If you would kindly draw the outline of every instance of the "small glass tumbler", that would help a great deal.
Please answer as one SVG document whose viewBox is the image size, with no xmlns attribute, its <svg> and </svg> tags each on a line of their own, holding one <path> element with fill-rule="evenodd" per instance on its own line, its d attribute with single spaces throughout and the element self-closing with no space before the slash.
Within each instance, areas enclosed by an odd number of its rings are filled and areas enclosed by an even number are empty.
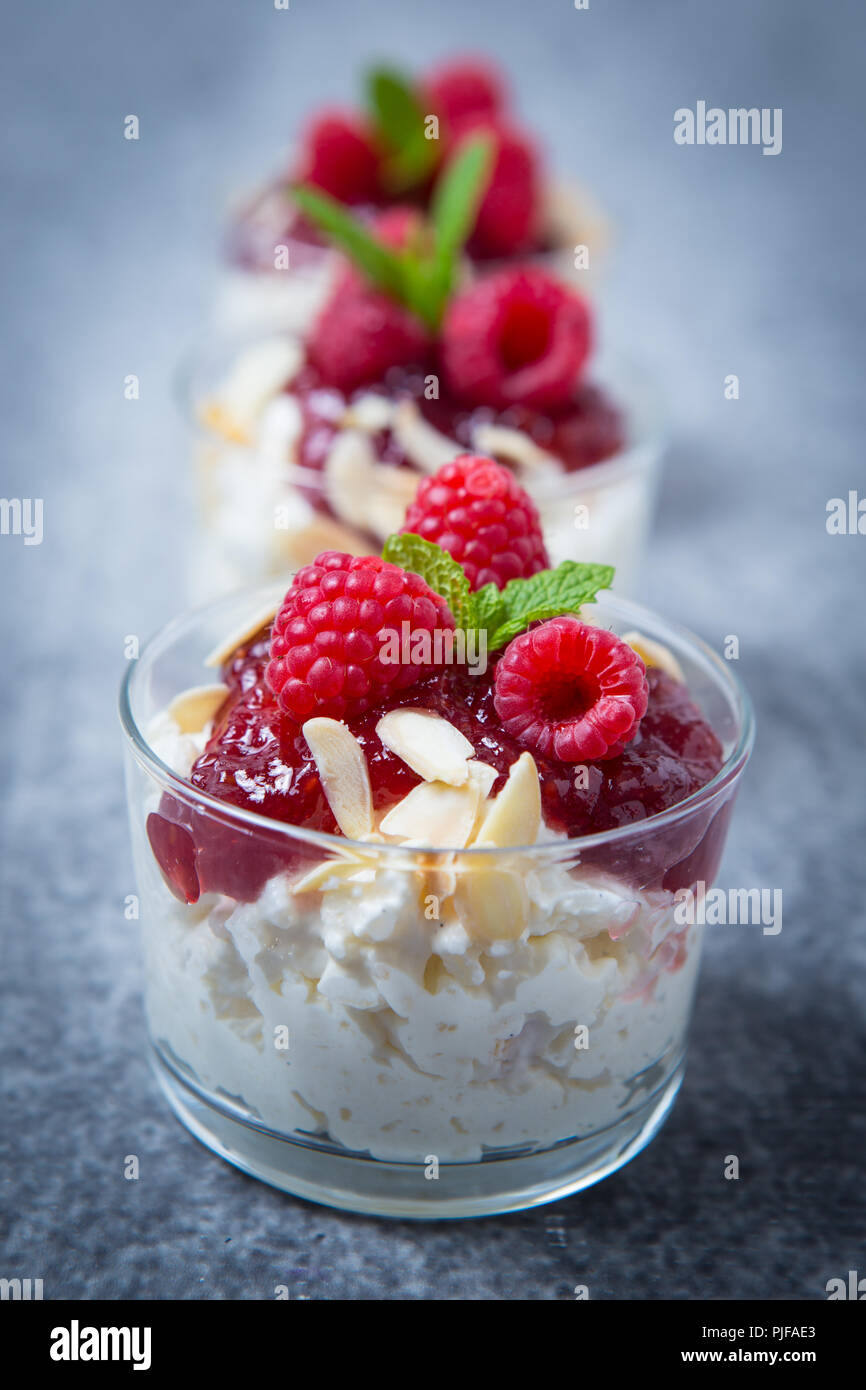
<svg viewBox="0 0 866 1390">
<path fill-rule="evenodd" d="M 385 538 L 402 527 L 406 510 L 424 474 L 408 468 L 384 466 L 355 486 L 331 483 L 322 472 L 296 465 L 285 443 L 266 429 L 250 441 L 227 434 L 212 406 L 240 353 L 280 342 L 280 338 L 213 344 L 192 362 L 181 383 L 182 406 L 193 430 L 192 446 L 197 488 L 198 528 L 189 556 L 189 590 L 194 603 L 293 572 L 327 549 L 379 554 Z M 657 390 L 640 367 L 615 355 L 601 355 L 589 375 L 622 415 L 626 434 L 623 446 L 606 460 L 567 472 L 550 467 L 523 469 L 519 479 L 538 507 L 550 559 L 554 566 L 566 559 L 615 565 L 615 592 L 632 596 L 636 591 L 652 521 L 666 439 L 664 413 Z M 467 450 L 455 441 L 454 457 Z"/>
<path fill-rule="evenodd" d="M 709 785 L 665 813 L 601 834 L 510 849 L 445 849 L 355 842 L 268 819 L 211 798 L 177 774 L 194 756 L 179 728 L 167 744 L 165 710 L 180 693 L 200 684 L 204 655 L 273 594 L 257 590 L 222 600 L 169 623 L 130 666 L 121 694 L 129 805 L 144 947 L 146 1005 L 155 1071 L 174 1112 L 199 1140 L 246 1172 L 302 1198 L 353 1211 L 414 1218 L 477 1216 L 529 1207 L 582 1189 L 617 1169 L 642 1149 L 663 1123 L 680 1085 L 701 948 L 701 927 L 682 922 L 677 893 L 715 878 L 737 787 L 752 745 L 753 723 L 747 698 L 729 667 L 691 634 L 622 599 L 608 597 L 593 609 L 593 622 L 663 642 L 679 661 L 694 699 L 723 744 L 724 765 Z"/>
</svg>

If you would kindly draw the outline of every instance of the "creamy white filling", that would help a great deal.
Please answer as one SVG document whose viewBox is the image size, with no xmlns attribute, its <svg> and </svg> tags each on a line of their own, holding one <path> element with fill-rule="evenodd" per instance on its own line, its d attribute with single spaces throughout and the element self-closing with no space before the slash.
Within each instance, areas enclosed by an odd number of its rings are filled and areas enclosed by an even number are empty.
<svg viewBox="0 0 866 1390">
<path fill-rule="evenodd" d="M 602 876 L 551 864 L 521 870 L 529 902 L 524 930 L 515 941 L 480 942 L 450 896 L 442 898 L 437 921 L 426 917 L 431 882 L 413 868 L 392 867 L 384 856 L 349 876 L 335 872 L 315 891 L 296 893 L 285 873 L 272 878 L 252 905 L 209 894 L 189 908 L 172 898 L 152 860 L 146 872 L 144 902 L 148 1013 L 154 1039 L 210 1091 L 231 1098 L 274 1131 L 312 1133 L 380 1158 L 409 1161 L 478 1159 L 485 1150 L 528 1144 L 547 1145 L 613 1125 L 645 1098 L 683 1044 L 701 945 L 695 927 L 683 942 L 680 969 L 664 969 L 675 933 L 670 895 L 639 892 Z M 180 736 L 162 717 L 149 734 L 158 754 L 185 776 L 204 736 Z"/>
</svg>

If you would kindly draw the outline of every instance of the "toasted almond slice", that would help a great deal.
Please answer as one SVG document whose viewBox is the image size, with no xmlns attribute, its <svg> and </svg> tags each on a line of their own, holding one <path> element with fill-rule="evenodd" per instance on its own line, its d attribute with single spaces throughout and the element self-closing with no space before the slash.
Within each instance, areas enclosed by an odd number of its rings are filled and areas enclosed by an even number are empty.
<svg viewBox="0 0 866 1390">
<path fill-rule="evenodd" d="M 272 621 L 279 607 L 279 600 L 263 606 L 211 651 L 205 659 L 204 666 L 217 667 L 221 666 L 229 659 L 239 646 L 253 636 L 268 623 Z"/>
<path fill-rule="evenodd" d="M 411 843 L 430 847 L 463 848 L 468 842 L 476 820 L 481 794 L 480 783 L 468 779 L 461 787 L 438 782 L 424 782 L 414 788 L 398 803 L 390 809 L 379 825 L 382 832 Z"/>
<path fill-rule="evenodd" d="M 331 718 L 317 717 L 304 722 L 302 731 L 313 755 L 327 800 L 342 832 L 350 839 L 360 839 L 371 834 L 374 829 L 371 788 L 368 767 L 362 748 L 345 724 Z"/>
<path fill-rule="evenodd" d="M 432 712 L 407 708 L 400 708 L 388 712 L 377 723 L 376 732 L 383 744 L 403 760 L 414 771 L 428 782 L 440 781 L 453 786 L 462 786 L 469 778 L 467 763 L 474 753 L 474 748 L 455 726 Z"/>
<path fill-rule="evenodd" d="M 273 337 L 257 343 L 249 347 L 240 355 L 216 396 L 216 404 L 236 428 L 247 435 L 253 433 L 259 416 L 265 404 L 293 379 L 303 362 L 303 351 L 297 341 L 283 337 Z"/>
<path fill-rule="evenodd" d="M 630 631 L 622 636 L 621 640 L 629 645 L 641 658 L 647 667 L 656 667 L 680 682 L 685 682 L 685 676 L 681 666 L 674 654 L 666 646 L 651 639 L 637 631 Z"/>
<path fill-rule="evenodd" d="M 468 762 L 469 777 L 479 786 L 482 801 L 487 798 L 499 774 L 495 768 L 479 760 L 473 759 Z"/>
<path fill-rule="evenodd" d="M 344 880 L 368 865 L 360 858 L 323 860 L 291 885 L 292 894 L 298 894 L 322 890 L 330 880 Z"/>
<path fill-rule="evenodd" d="M 360 526 L 365 524 L 367 502 L 370 495 L 371 475 L 376 459 L 369 436 L 356 429 L 346 429 L 337 433 L 330 448 L 323 470 L 325 496 L 335 514 L 343 521 Z"/>
<path fill-rule="evenodd" d="M 198 408 L 198 417 L 207 431 L 221 436 L 230 443 L 245 446 L 251 442 L 250 435 L 225 409 L 217 400 L 210 399 L 202 402 Z"/>
<path fill-rule="evenodd" d="M 575 243 L 584 243 L 589 247 L 591 256 L 590 273 L 597 269 L 596 263 L 603 255 L 612 240 L 609 221 L 592 194 L 583 186 L 572 180 L 565 182 L 552 181 L 547 188 L 545 199 L 544 218 L 549 236 L 553 243 L 572 253 Z"/>
<path fill-rule="evenodd" d="M 496 769 L 478 760 L 473 759 L 468 762 L 468 769 L 470 782 L 479 787 L 479 798 L 475 821 L 467 843 L 473 843 L 490 808 L 489 795 L 498 775 Z"/>
<path fill-rule="evenodd" d="M 525 751 L 510 768 L 507 782 L 492 804 L 479 830 L 475 843 L 479 845 L 510 847 L 534 844 L 541 824 L 541 804 L 539 780 L 536 764 L 531 754 Z"/>
<path fill-rule="evenodd" d="M 423 417 L 415 402 L 404 398 L 395 408 L 392 420 L 392 429 L 395 438 L 411 462 L 424 472 L 434 474 L 443 464 L 452 460 L 461 452 L 460 445 L 431 426 Z"/>
<path fill-rule="evenodd" d="M 394 403 L 384 396 L 371 392 L 359 397 L 349 405 L 341 421 L 343 427 L 359 429 L 367 433 L 375 433 L 389 428 L 393 415 Z"/>
<path fill-rule="evenodd" d="M 367 529 L 383 541 L 390 535 L 400 530 L 404 522 L 406 511 L 416 494 L 419 480 L 417 474 L 407 469 L 376 463 L 370 473 L 370 487 L 364 512 Z"/>
<path fill-rule="evenodd" d="M 455 905 L 464 927 L 471 939 L 488 945 L 498 940 L 516 940 L 526 927 L 528 912 L 528 896 L 521 874 L 512 870 L 483 866 L 464 869 L 459 873 L 454 895 Z"/>
<path fill-rule="evenodd" d="M 540 448 L 530 436 L 521 430 L 481 422 L 472 432 L 473 447 L 480 453 L 506 459 L 528 469 L 545 469 L 550 472 L 562 473 L 562 465 L 556 457 Z"/>
<path fill-rule="evenodd" d="M 456 858 L 453 854 L 434 857 L 435 861 L 423 869 L 423 877 L 421 899 L 425 899 L 430 893 L 440 900 L 450 898 L 455 890 L 457 879 L 455 868 Z"/>
<path fill-rule="evenodd" d="M 312 563 L 323 550 L 333 550 L 355 554 L 370 554 L 373 548 L 363 538 L 361 533 L 329 517 L 316 514 L 308 523 L 296 528 L 274 531 L 279 552 L 289 567 L 300 567 Z"/>
<path fill-rule="evenodd" d="M 179 694 L 168 706 L 168 712 L 182 733 L 197 733 L 203 730 L 212 719 L 228 693 L 228 688 L 222 683 L 193 687 Z"/>
<path fill-rule="evenodd" d="M 334 513 L 345 522 L 384 538 L 400 529 L 408 506 L 414 498 L 418 483 L 418 476 L 411 471 L 379 463 L 369 436 L 358 429 L 345 429 L 336 436 L 325 463 L 324 474 L 325 495 Z"/>
</svg>

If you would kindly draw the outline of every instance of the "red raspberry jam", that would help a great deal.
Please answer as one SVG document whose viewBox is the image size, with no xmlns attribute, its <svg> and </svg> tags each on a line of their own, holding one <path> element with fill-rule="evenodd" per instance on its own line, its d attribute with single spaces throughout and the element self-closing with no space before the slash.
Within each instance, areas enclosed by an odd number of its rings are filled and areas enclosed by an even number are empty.
<svg viewBox="0 0 866 1390">
<path fill-rule="evenodd" d="M 537 756 L 544 817 L 549 828 L 576 838 L 642 821 L 680 803 L 710 781 L 722 767 L 722 745 L 691 699 L 685 685 L 653 667 L 648 671 L 649 705 L 635 737 L 619 757 L 586 765 L 583 776 L 576 765 Z M 264 679 L 269 652 L 268 629 L 236 653 L 223 672 L 230 693 L 217 717 L 214 734 L 190 773 L 192 785 L 218 799 L 277 821 L 332 833 L 337 829 L 300 727 L 282 714 Z M 270 876 L 284 869 L 296 870 L 321 856 L 275 834 L 272 841 L 261 831 L 248 833 L 189 808 L 167 794 L 147 825 L 152 847 L 170 887 L 183 901 L 195 901 L 201 892 L 221 892 L 241 901 L 254 901 Z M 406 794 L 421 779 L 379 741 L 374 728 L 385 710 L 406 705 L 434 711 L 454 724 L 473 744 L 476 756 L 500 773 L 492 792 L 497 793 L 524 746 L 503 731 L 493 703 L 494 657 L 486 673 L 474 676 L 455 666 L 429 676 L 347 723 L 366 751 L 376 810 L 382 810 Z M 715 823 L 681 823 L 618 848 L 588 849 L 583 861 L 641 886 L 674 888 L 712 877 L 725 830 L 717 815 Z"/>
<path fill-rule="evenodd" d="M 322 470 L 347 405 L 359 396 L 375 392 L 391 399 L 412 398 L 427 421 L 446 436 L 455 440 L 466 452 L 473 452 L 472 437 L 477 424 L 493 424 L 526 432 L 540 448 L 559 458 L 565 472 L 573 472 L 611 458 L 627 444 L 623 415 L 597 386 L 581 385 L 569 405 L 560 411 L 541 411 L 518 405 L 499 412 L 487 407 L 469 408 L 443 392 L 437 400 L 424 399 L 424 371 L 396 368 L 389 372 L 386 383 L 376 387 L 365 387 L 347 398 L 342 392 L 324 384 L 315 369 L 309 365 L 295 378 L 290 389 L 300 404 L 305 424 L 298 450 L 298 465 L 315 471 Z M 381 462 L 411 469 L 411 463 L 390 430 L 381 431 L 372 441 Z"/>
</svg>

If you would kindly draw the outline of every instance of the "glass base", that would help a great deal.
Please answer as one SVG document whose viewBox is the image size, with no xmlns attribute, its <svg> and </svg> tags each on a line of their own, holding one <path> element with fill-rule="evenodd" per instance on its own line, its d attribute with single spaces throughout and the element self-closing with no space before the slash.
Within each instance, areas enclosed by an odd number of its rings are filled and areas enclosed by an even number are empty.
<svg viewBox="0 0 866 1390">
<path fill-rule="evenodd" d="M 158 1080 L 174 1112 L 190 1132 L 206 1146 L 244 1172 L 290 1194 L 320 1204 L 357 1213 L 404 1219 L 432 1220 L 490 1216 L 553 1202 L 594 1184 L 629 1162 L 650 1142 L 667 1117 L 683 1079 L 685 1061 L 681 1059 L 668 1079 L 643 1105 L 616 1124 L 587 1137 L 564 1142 L 550 1149 L 495 1156 L 475 1162 L 440 1164 L 437 1178 L 425 1178 L 425 1165 L 383 1161 L 285 1137 L 242 1118 L 227 1101 L 223 1106 L 193 1087 L 155 1050 L 152 1055 Z"/>
</svg>

